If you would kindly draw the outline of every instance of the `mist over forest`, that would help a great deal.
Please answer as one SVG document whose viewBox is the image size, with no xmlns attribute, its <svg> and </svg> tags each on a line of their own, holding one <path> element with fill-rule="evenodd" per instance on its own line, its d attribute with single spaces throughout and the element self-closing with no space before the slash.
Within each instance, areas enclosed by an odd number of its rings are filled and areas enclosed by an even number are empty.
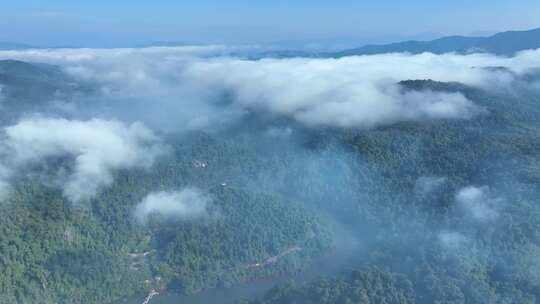
<svg viewBox="0 0 540 304">
<path fill-rule="evenodd" d="M 211 45 L 195 46 L 96 49 L 78 48 L 0 50 L 0 303 L 140 303 L 151 289 L 161 292 L 151 303 L 166 303 L 159 298 L 191 296 L 274 278 L 281 280 L 254 296 L 239 293 L 234 302 L 247 304 L 384 303 L 390 304 L 421 303 L 540 303 L 540 50 L 526 48 L 504 55 L 475 49 L 450 52 L 388 52 L 334 56 L 260 56 L 266 52 L 255 46 Z"/>
</svg>

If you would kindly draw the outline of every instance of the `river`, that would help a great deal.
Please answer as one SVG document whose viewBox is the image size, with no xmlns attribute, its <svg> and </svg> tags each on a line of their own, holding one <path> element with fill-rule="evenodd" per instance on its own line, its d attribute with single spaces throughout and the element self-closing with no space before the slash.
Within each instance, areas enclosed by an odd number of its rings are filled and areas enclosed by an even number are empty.
<svg viewBox="0 0 540 304">
<path fill-rule="evenodd" d="M 261 296 L 281 281 L 285 281 L 287 278 L 277 278 L 273 279 L 261 280 L 240 284 L 230 288 L 210 289 L 194 295 L 180 295 L 172 293 L 167 293 L 156 296 L 151 300 L 151 304 L 214 304 L 233 304 L 242 299 L 251 299 Z M 145 298 L 142 297 L 135 298 L 131 298 L 124 301 L 118 302 L 118 304 L 124 303 L 127 304 L 141 304 Z"/>
<path fill-rule="evenodd" d="M 151 299 L 151 304 L 233 304 L 242 299 L 252 299 L 263 295 L 272 288 L 289 280 L 293 280 L 297 282 L 305 282 L 323 275 L 336 274 L 350 269 L 357 265 L 361 256 L 361 250 L 357 247 L 352 247 L 347 250 L 339 250 L 325 256 L 317 260 L 307 269 L 299 274 L 252 281 L 238 284 L 230 288 L 223 288 L 209 289 L 194 295 L 180 295 L 172 293 L 164 293 Z M 115 304 L 141 304 L 145 298 L 140 296 L 123 300 Z"/>
</svg>

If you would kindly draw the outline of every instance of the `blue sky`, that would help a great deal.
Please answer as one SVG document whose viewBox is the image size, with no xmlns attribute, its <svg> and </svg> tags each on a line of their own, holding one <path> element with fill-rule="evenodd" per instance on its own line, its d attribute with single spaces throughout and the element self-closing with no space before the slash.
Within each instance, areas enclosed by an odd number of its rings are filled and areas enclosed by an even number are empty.
<svg viewBox="0 0 540 304">
<path fill-rule="evenodd" d="M 111 46 L 144 44 L 163 41 L 216 43 L 265 43 L 277 41 L 323 41 L 335 43 L 347 41 L 355 43 L 374 42 L 404 38 L 430 38 L 438 35 L 457 34 L 481 34 L 512 29 L 524 29 L 540 27 L 540 0 L 534 0 L 390 0 L 367 1 L 339 0 L 330 1 L 314 0 L 274 0 L 265 2 L 254 0 L 198 0 L 194 1 L 172 0 L 143 1 L 137 0 L 97 0 L 87 1 L 61 0 L 34 1 L 22 0 L 0 0 L 0 40 L 41 45 Z"/>
</svg>

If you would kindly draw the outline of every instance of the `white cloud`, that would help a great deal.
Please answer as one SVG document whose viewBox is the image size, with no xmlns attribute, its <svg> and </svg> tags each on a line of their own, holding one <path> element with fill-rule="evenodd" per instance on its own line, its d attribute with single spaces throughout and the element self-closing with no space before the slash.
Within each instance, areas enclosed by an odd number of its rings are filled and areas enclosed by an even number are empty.
<svg viewBox="0 0 540 304">
<path fill-rule="evenodd" d="M 471 186 L 461 189 L 456 196 L 456 200 L 460 207 L 472 218 L 480 222 L 489 222 L 497 219 L 499 215 L 496 209 L 497 205 L 500 203 L 500 199 L 491 196 L 487 187 L 478 187 Z"/>
<path fill-rule="evenodd" d="M 18 168 L 31 164 L 38 164 L 51 157 L 67 157 L 72 158 L 74 162 L 73 167 L 68 174 L 67 180 L 62 185 L 65 196 L 76 202 L 93 197 L 101 187 L 110 185 L 113 181 L 113 170 L 137 167 L 147 167 L 151 165 L 157 156 L 164 152 L 163 147 L 153 132 L 140 123 L 135 123 L 127 125 L 118 121 L 109 121 L 94 119 L 86 121 L 46 118 L 31 118 L 22 120 L 16 124 L 5 128 L 5 139 L 4 146 L 8 156 L 4 157 L 7 166 Z"/>
<path fill-rule="evenodd" d="M 169 192 L 165 191 L 152 193 L 146 196 L 141 203 L 138 204 L 135 210 L 135 216 L 138 221 L 142 223 L 146 222 L 148 217 L 153 214 L 156 214 L 168 219 L 192 219 L 201 217 L 207 214 L 207 207 L 211 201 L 210 197 L 199 190 L 195 188 L 187 188 L 180 191 L 173 191 Z"/>
<path fill-rule="evenodd" d="M 10 185 L 8 181 L 11 174 L 10 170 L 8 169 L 0 163 L 0 202 L 6 200 L 9 196 L 11 189 Z"/>
<path fill-rule="evenodd" d="M 0 202 L 4 201 L 5 200 L 9 197 L 10 191 L 10 186 L 8 182 L 1 180 L 0 181 Z"/>
<path fill-rule="evenodd" d="M 35 62 L 43 62 L 63 65 L 68 64 L 81 64 L 82 68 L 86 62 L 92 65 L 104 65 L 108 63 L 119 66 L 123 63 L 131 61 L 144 65 L 148 63 L 148 59 L 153 60 L 160 58 L 167 61 L 185 60 L 190 57 L 200 57 L 225 55 L 253 48 L 248 46 L 207 45 L 203 46 L 193 45 L 195 46 L 165 47 L 129 48 L 105 49 L 79 48 L 72 49 L 68 48 L 48 49 L 3 50 L 0 51 L 0 59 L 11 59 Z"/>
<path fill-rule="evenodd" d="M 0 109 L 2 106 L 3 101 L 4 103 L 5 97 L 4 92 L 4 88 L 0 83 Z"/>
<path fill-rule="evenodd" d="M 420 197 L 424 197 L 432 193 L 441 187 L 445 183 L 447 179 L 443 177 L 424 176 L 417 179 L 414 190 L 416 195 Z"/>
<path fill-rule="evenodd" d="M 270 137 L 277 138 L 286 138 L 290 137 L 293 133 L 293 129 L 289 127 L 285 127 L 281 128 L 277 127 L 271 127 L 266 131 L 266 135 Z"/>
<path fill-rule="evenodd" d="M 337 59 L 315 59 L 311 58 L 247 60 L 231 57 L 215 57 L 233 52 L 234 47 L 218 46 L 204 47 L 189 47 L 125 49 L 76 49 L 0 51 L 0 57 L 57 64 L 76 77 L 96 83 L 100 86 L 103 98 L 119 103 L 119 109 L 130 108 L 130 113 L 147 122 L 159 116 L 159 125 L 171 124 L 174 128 L 208 128 L 238 117 L 247 110 L 258 110 L 292 117 L 305 124 L 368 128 L 380 125 L 403 121 L 446 118 L 467 119 L 482 111 L 479 107 L 459 93 L 423 92 L 403 92 L 396 83 L 408 79 L 432 79 L 440 81 L 456 81 L 475 86 L 487 86 L 507 83 L 514 76 L 502 70 L 486 70 L 481 67 L 500 66 L 519 74 L 540 65 L 540 51 L 527 51 L 510 58 L 497 57 L 487 54 L 458 55 L 454 54 L 437 55 L 428 53 L 416 55 L 394 54 L 348 57 Z"/>
<path fill-rule="evenodd" d="M 465 236 L 457 232 L 443 231 L 438 234 L 438 240 L 440 244 L 444 249 L 451 250 L 455 250 L 459 249 L 463 246 L 468 242 L 468 240 Z"/>
<path fill-rule="evenodd" d="M 201 87 L 206 90 L 216 89 L 234 93 L 236 107 L 247 109 L 255 109 L 290 116 L 308 125 L 325 125 L 345 127 L 361 127 L 368 128 L 379 125 L 409 120 L 420 120 L 434 118 L 469 118 L 482 110 L 458 93 L 404 92 L 397 86 L 397 82 L 403 79 L 427 78 L 435 73 L 414 63 L 416 56 L 393 55 L 397 57 L 354 57 L 339 59 L 289 59 L 285 60 L 269 59 L 257 61 L 245 61 L 228 58 L 221 58 L 195 62 L 187 67 L 182 77 L 194 87 Z M 407 64 L 411 65 L 409 74 L 394 70 L 393 60 L 403 61 L 397 65 L 407 69 Z M 468 75 L 471 82 L 480 81 L 473 75 Z M 485 73 L 468 68 L 471 74 Z M 444 72 L 436 73 L 442 78 Z M 419 72 L 413 68 L 423 68 Z"/>
</svg>

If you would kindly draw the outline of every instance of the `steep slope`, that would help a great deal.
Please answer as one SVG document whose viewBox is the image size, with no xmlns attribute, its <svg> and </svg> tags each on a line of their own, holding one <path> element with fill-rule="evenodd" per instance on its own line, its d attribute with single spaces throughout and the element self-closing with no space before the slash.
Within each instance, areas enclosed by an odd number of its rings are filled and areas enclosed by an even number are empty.
<svg viewBox="0 0 540 304">
<path fill-rule="evenodd" d="M 445 121 L 414 123 L 402 123 L 373 130 L 342 134 L 341 139 L 358 158 L 368 161 L 352 170 L 379 173 L 374 177 L 368 175 L 350 201 L 342 200 L 338 207 L 346 209 L 341 213 L 350 218 L 351 230 L 356 232 L 360 243 L 367 248 L 357 254 L 362 257 L 349 263 L 350 268 L 342 273 L 308 282 L 281 285 L 256 301 L 245 303 L 272 304 L 300 303 L 304 304 L 329 303 L 537 303 L 540 296 L 540 282 L 529 270 L 536 269 L 540 221 L 538 199 L 540 191 L 539 157 L 540 137 L 537 132 L 540 126 L 536 117 L 540 114 L 540 93 L 518 80 L 513 86 L 521 93 L 493 89 L 489 91 L 454 83 L 447 83 L 430 80 L 409 80 L 400 82 L 403 90 L 421 90 L 459 92 L 486 108 L 486 113 L 467 122 Z M 346 187 L 337 187 L 334 196 L 339 197 Z M 463 197 L 470 194 L 480 195 L 469 201 Z"/>
<path fill-rule="evenodd" d="M 26 112 L 44 112 L 53 102 L 61 102 L 68 105 L 74 97 L 83 94 L 88 93 L 92 90 L 92 86 L 75 80 L 69 75 L 56 66 L 38 63 L 31 63 L 13 60 L 0 60 L 0 107 L 2 107 L 2 111 L 0 111 L 0 120 L 13 121 Z"/>
</svg>

